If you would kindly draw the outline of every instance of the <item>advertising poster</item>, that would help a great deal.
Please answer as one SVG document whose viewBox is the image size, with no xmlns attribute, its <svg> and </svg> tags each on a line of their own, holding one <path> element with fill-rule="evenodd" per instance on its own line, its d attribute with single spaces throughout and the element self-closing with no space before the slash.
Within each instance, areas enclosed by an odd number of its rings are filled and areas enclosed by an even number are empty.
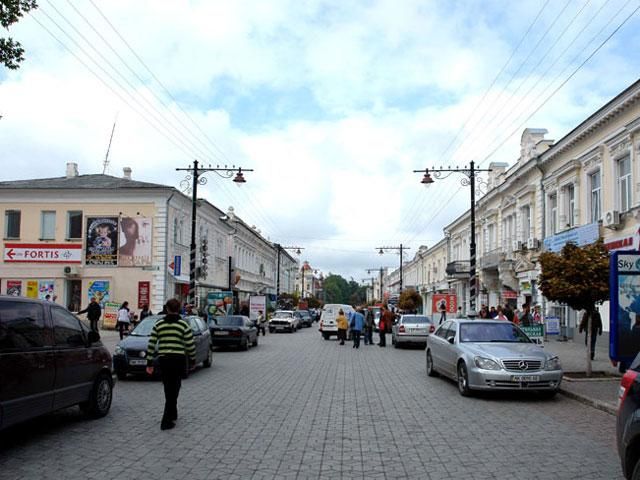
<svg viewBox="0 0 640 480">
<path fill-rule="evenodd" d="M 85 264 L 93 266 L 118 266 L 118 217 L 87 217 L 87 235 L 85 255 Z"/>
<path fill-rule="evenodd" d="M 88 301 L 95 297 L 97 302 L 103 307 L 105 303 L 110 301 L 110 286 L 108 281 L 96 280 L 98 281 L 88 281 Z"/>
<path fill-rule="evenodd" d="M 48 294 L 52 299 L 54 295 L 54 289 L 55 285 L 54 280 L 40 280 L 38 283 L 38 296 L 37 298 L 41 299 L 45 299 Z"/>
<path fill-rule="evenodd" d="M 150 305 L 150 281 L 139 281 L 138 284 L 138 309 L 142 309 L 146 305 Z"/>
<path fill-rule="evenodd" d="M 151 266 L 151 260 L 152 219 L 143 217 L 124 217 L 120 219 L 118 257 L 118 266 Z"/>
<path fill-rule="evenodd" d="M 27 282 L 27 286 L 26 295 L 28 298 L 38 298 L 38 281 L 34 280 L 28 280 Z"/>
<path fill-rule="evenodd" d="M 256 296 L 250 296 L 249 303 L 250 317 L 252 320 L 256 319 L 258 315 L 258 311 L 266 312 L 266 296 L 262 295 L 258 295 Z"/>
<path fill-rule="evenodd" d="M 432 298 L 432 313 L 438 313 L 441 311 L 441 307 L 444 306 L 448 314 L 453 314 L 457 313 L 457 296 L 453 294 L 434 294 Z"/>
<path fill-rule="evenodd" d="M 610 285 L 610 357 L 617 361 L 631 362 L 640 350 L 640 252 L 621 251 L 613 253 L 610 260 L 610 270 L 611 274 Z"/>
<path fill-rule="evenodd" d="M 209 292 L 207 295 L 207 312 L 210 316 L 208 317 L 232 314 L 233 312 L 233 293 L 230 291 L 219 291 L 217 292 Z"/>
<path fill-rule="evenodd" d="M 103 314 L 102 318 L 103 322 L 103 328 L 115 328 L 117 321 L 117 314 L 120 306 L 118 303 L 110 302 L 105 302 L 103 306 Z"/>
<path fill-rule="evenodd" d="M 22 281 L 18 280 L 8 280 L 7 283 L 6 290 L 6 294 L 11 296 L 15 296 L 17 297 L 22 295 Z"/>
</svg>

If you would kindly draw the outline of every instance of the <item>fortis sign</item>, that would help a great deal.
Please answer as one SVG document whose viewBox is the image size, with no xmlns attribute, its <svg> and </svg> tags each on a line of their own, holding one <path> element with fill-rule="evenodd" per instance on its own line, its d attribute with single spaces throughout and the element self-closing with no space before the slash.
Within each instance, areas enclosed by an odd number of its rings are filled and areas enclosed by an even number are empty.
<svg viewBox="0 0 640 480">
<path fill-rule="evenodd" d="M 4 262 L 25 263 L 81 263 L 82 257 L 82 244 L 27 244 L 5 243 L 4 258 Z"/>
</svg>

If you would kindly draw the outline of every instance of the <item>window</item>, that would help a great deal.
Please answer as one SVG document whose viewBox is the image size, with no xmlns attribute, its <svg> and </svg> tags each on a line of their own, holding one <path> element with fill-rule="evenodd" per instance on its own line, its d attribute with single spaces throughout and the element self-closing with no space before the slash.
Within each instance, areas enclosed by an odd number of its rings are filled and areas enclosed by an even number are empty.
<svg viewBox="0 0 640 480">
<path fill-rule="evenodd" d="M 48 240 L 55 239 L 55 221 L 56 211 L 41 211 L 41 239 Z"/>
<path fill-rule="evenodd" d="M 524 242 L 528 241 L 531 237 L 531 210 L 529 205 L 528 205 L 521 208 L 521 217 L 522 233 L 521 238 Z"/>
<path fill-rule="evenodd" d="M 589 175 L 590 186 L 591 190 L 590 205 L 591 222 L 595 222 L 601 220 L 601 175 L 600 170 Z"/>
<path fill-rule="evenodd" d="M 558 205 L 557 196 L 558 195 L 554 194 L 549 197 L 549 234 L 554 235 L 557 233 L 558 217 Z"/>
<path fill-rule="evenodd" d="M 60 307 L 51 307 L 51 314 L 53 322 L 55 342 L 57 346 L 72 347 L 85 346 L 84 332 L 80 323 L 79 319 Z"/>
<path fill-rule="evenodd" d="M 495 225 L 491 223 L 488 227 L 488 237 L 487 248 L 487 252 L 491 252 L 495 247 L 495 236 L 496 232 Z"/>
<path fill-rule="evenodd" d="M 574 219 L 575 211 L 575 188 L 572 183 L 565 188 L 566 192 L 565 191 L 566 197 L 566 212 L 567 214 L 566 223 L 569 227 L 573 227 L 575 224 L 575 217 Z"/>
<path fill-rule="evenodd" d="M 628 156 L 617 161 L 618 177 L 618 206 L 620 211 L 624 212 L 630 209 L 631 205 L 631 170 L 630 157 Z"/>
<path fill-rule="evenodd" d="M 8 301 L 0 302 L 0 351 L 13 350 L 18 350 L 22 351 L 30 349 L 43 347 L 48 345 L 42 305 L 32 303 Z"/>
<path fill-rule="evenodd" d="M 20 234 L 21 212 L 18 210 L 6 210 L 5 213 L 5 238 L 10 239 L 16 239 L 20 238 Z"/>
<path fill-rule="evenodd" d="M 82 215 L 82 211 L 67 211 L 67 228 L 66 239 L 78 239 L 82 238 L 82 224 L 83 220 Z"/>
</svg>

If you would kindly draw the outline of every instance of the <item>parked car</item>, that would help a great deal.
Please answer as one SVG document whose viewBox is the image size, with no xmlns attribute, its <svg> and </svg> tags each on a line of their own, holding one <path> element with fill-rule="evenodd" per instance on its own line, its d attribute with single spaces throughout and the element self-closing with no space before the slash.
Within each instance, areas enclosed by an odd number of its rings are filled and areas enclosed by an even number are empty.
<svg viewBox="0 0 640 480">
<path fill-rule="evenodd" d="M 298 318 L 299 324 L 302 327 L 310 327 L 312 326 L 313 320 L 309 311 L 305 310 L 299 310 L 295 312 L 295 316 Z"/>
<path fill-rule="evenodd" d="M 116 345 L 113 360 L 115 372 L 119 379 L 125 379 L 128 374 L 145 374 L 147 363 L 146 352 L 153 327 L 165 315 L 153 315 L 146 318 L 136 326 L 128 336 Z M 211 334 L 208 328 L 200 317 L 192 315 L 182 317 L 192 327 L 196 349 L 196 364 L 201 364 L 207 368 L 212 365 Z M 154 376 L 159 376 L 161 371 L 158 356 L 154 360 Z"/>
<path fill-rule="evenodd" d="M 427 336 L 426 359 L 427 374 L 431 376 L 444 375 L 457 381 L 460 394 L 464 396 L 472 395 L 473 390 L 537 390 L 550 397 L 556 394 L 559 388 L 563 374 L 558 357 L 544 350 L 530 339 L 517 325 L 507 321 L 456 319 L 448 320 L 438 327 L 434 334 Z"/>
<path fill-rule="evenodd" d="M 425 315 L 403 314 L 396 323 L 392 326 L 392 344 L 396 347 L 409 344 L 426 346 L 427 338 L 430 334 L 434 332 L 436 327 L 432 322 L 431 317 Z"/>
<path fill-rule="evenodd" d="M 624 476 L 628 479 L 639 480 L 640 476 L 640 354 L 639 354 L 624 375 L 621 381 L 619 392 L 616 434 L 617 446 Z"/>
<path fill-rule="evenodd" d="M 70 312 L 56 304 L 39 300 L 6 296 L 0 296 L 0 390 L 0 429 L 60 409 L 78 404 L 82 410 L 95 417 L 105 416 L 110 410 L 114 385 L 111 366 L 111 356 L 100 340 L 100 336 Z"/>
<path fill-rule="evenodd" d="M 287 331 L 291 333 L 294 333 L 300 328 L 299 323 L 299 319 L 295 316 L 294 311 L 288 310 L 279 310 L 275 312 L 268 325 L 269 331 L 271 333 L 282 331 Z"/>
<path fill-rule="evenodd" d="M 258 346 L 258 331 L 255 322 L 249 319 L 249 317 L 240 315 L 231 315 L 227 316 L 217 316 L 210 320 L 209 325 L 213 346 L 236 346 L 245 351 L 251 346 Z"/>
<path fill-rule="evenodd" d="M 342 309 L 345 315 L 348 317 L 349 313 L 355 311 L 351 305 L 341 304 L 325 304 L 322 310 L 319 327 L 320 332 L 323 338 L 327 340 L 332 336 L 337 336 L 337 330 L 336 318 L 340 309 Z"/>
</svg>

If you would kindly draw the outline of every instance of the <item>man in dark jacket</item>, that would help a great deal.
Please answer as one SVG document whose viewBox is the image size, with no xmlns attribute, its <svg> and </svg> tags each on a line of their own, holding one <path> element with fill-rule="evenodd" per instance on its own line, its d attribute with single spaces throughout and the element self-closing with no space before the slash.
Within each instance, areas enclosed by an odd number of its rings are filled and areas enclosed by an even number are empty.
<svg viewBox="0 0 640 480">
<path fill-rule="evenodd" d="M 595 354 L 595 350 L 597 335 L 602 335 L 602 322 L 601 317 L 598 311 L 594 310 L 591 316 L 591 337 L 590 348 L 591 360 L 594 360 Z M 580 324 L 579 329 L 579 333 L 585 331 L 585 345 L 587 345 L 587 341 L 588 319 L 589 312 L 585 311 Z"/>
<path fill-rule="evenodd" d="M 87 317 L 90 322 L 90 327 L 92 331 L 98 332 L 98 322 L 101 316 L 101 308 L 95 297 L 92 297 L 89 304 L 85 309 L 78 312 L 80 314 L 87 313 Z"/>
<path fill-rule="evenodd" d="M 154 368 L 154 358 L 158 355 L 160 364 L 165 396 L 165 406 L 160 429 L 165 430 L 174 428 L 177 417 L 177 402 L 181 385 L 181 380 L 186 368 L 188 356 L 190 366 L 194 364 L 196 349 L 192 330 L 188 323 L 181 319 L 179 314 L 180 308 L 180 302 L 174 298 L 166 302 L 167 315 L 155 324 L 150 335 L 147 351 L 147 373 L 153 376 Z"/>
</svg>

